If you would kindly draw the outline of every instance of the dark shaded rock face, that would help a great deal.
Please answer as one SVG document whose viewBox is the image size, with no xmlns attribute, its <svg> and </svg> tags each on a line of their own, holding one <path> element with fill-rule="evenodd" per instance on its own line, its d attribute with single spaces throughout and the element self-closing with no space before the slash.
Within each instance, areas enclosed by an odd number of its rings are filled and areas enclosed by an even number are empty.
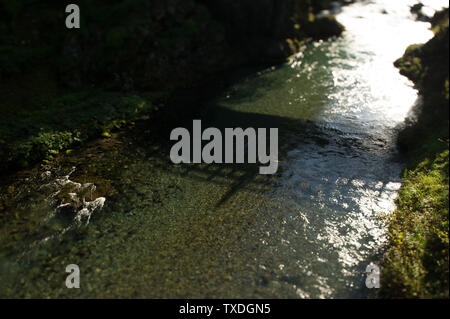
<svg viewBox="0 0 450 319">
<path fill-rule="evenodd" d="M 314 23 L 307 24 L 304 29 L 308 35 L 314 39 L 320 39 L 335 36 L 339 36 L 343 32 L 344 28 L 342 25 L 337 22 L 333 16 L 326 16 L 328 17 L 323 17 L 315 19 Z"/>
<path fill-rule="evenodd" d="M 294 37 L 294 27 L 293 15 L 295 11 L 295 5 L 293 0 L 282 1 L 270 0 L 244 0 L 240 1 L 226 0 L 219 0 L 217 1 L 202 1 L 208 8 L 214 17 L 225 28 L 227 41 L 232 47 L 236 48 L 251 62 L 256 63 L 278 61 L 282 60 L 293 53 L 284 39 Z"/>
<path fill-rule="evenodd" d="M 449 13 L 448 8 L 437 13 L 432 19 L 432 27 L 436 34 L 431 40 L 424 44 L 418 44 L 408 47 L 403 57 L 399 59 L 394 63 L 399 69 L 401 74 L 406 76 L 414 82 L 419 89 L 420 93 L 424 95 L 431 95 L 437 93 L 440 97 L 446 89 L 445 84 L 448 79 L 449 59 L 448 61 L 449 51 Z"/>
<path fill-rule="evenodd" d="M 40 63 L 58 76 L 58 83 L 72 89 L 88 85 L 116 90 L 161 91 L 169 92 L 180 87 L 192 85 L 227 70 L 249 64 L 281 63 L 298 49 L 298 41 L 307 37 L 320 38 L 339 34 L 342 29 L 334 19 L 314 19 L 314 13 L 329 6 L 332 1 L 288 0 L 136 0 L 132 1 L 116 0 L 99 0 L 95 2 L 83 0 L 77 2 L 81 9 L 82 21 L 81 30 L 68 30 L 64 28 L 64 5 L 49 1 L 39 3 L 29 0 L 3 0 L 3 5 L 17 9 L 0 11 L 0 38 L 4 44 L 0 45 L 0 61 L 7 61 L 0 68 L 0 80 L 22 73 Z M 32 36 L 24 35 L 23 30 L 33 30 Z M 21 6 L 11 5 L 20 2 Z"/>
<path fill-rule="evenodd" d="M 227 31 L 228 38 L 232 41 L 244 42 L 249 39 L 261 38 L 278 39 L 292 32 L 292 16 L 294 12 L 294 1 L 290 0 L 283 1 L 271 0 L 243 0 L 239 1 L 227 0 L 220 0 L 216 1 L 202 1 L 210 10 L 215 18 L 223 24 Z"/>
<path fill-rule="evenodd" d="M 408 126 L 399 134 L 399 144 L 403 150 L 413 149 L 418 145 L 422 144 L 423 140 L 430 135 L 430 128 L 434 129 L 433 134 L 440 128 L 444 128 L 445 132 L 441 136 L 448 137 L 449 95 L 449 12 L 448 8 L 444 10 L 436 13 L 432 20 L 432 25 L 435 35 L 431 40 L 424 44 L 416 44 L 408 47 L 403 57 L 399 59 L 394 63 L 399 69 L 401 74 L 407 77 L 414 82 L 422 98 L 422 101 L 415 110 L 415 115 L 411 121 L 407 121 Z"/>
<path fill-rule="evenodd" d="M 116 6 L 100 0 L 97 4 L 106 19 L 85 19 L 86 27 L 90 32 L 88 38 L 82 34 L 71 34 L 66 38 L 63 48 L 64 58 L 70 62 L 65 65 L 75 64 L 72 72 L 62 69 L 60 74 L 76 75 L 79 69 L 90 83 L 104 83 L 107 88 L 130 90 L 169 90 L 174 86 L 188 82 L 200 80 L 206 73 L 218 71 L 219 62 L 223 55 L 222 51 L 227 51 L 222 28 L 211 17 L 207 9 L 193 1 L 169 0 L 171 1 L 155 0 L 152 1 L 138 1 L 128 7 L 120 8 L 126 5 L 127 1 L 117 1 Z M 67 83 L 76 83 L 75 79 L 68 79 Z M 93 17 L 98 9 L 92 12 Z"/>
<path fill-rule="evenodd" d="M 225 27 L 227 40 L 235 47 L 240 48 L 250 61 L 257 62 L 278 62 L 293 54 L 296 48 L 289 45 L 286 39 L 301 39 L 307 37 L 318 39 L 338 35 L 343 32 L 343 27 L 332 18 L 320 19 L 311 22 L 311 15 L 325 9 L 330 8 L 333 1 L 327 0 L 316 1 L 300 0 L 244 0 L 240 1 L 226 0 L 209 1 L 205 0 L 201 1 L 208 8 L 213 16 Z"/>
</svg>

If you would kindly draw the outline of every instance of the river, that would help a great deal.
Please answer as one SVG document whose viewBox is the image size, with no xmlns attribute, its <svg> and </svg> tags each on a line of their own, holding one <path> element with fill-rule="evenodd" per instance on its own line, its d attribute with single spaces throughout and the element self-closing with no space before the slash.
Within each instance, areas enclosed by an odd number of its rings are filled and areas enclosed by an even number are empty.
<svg viewBox="0 0 450 319">
<path fill-rule="evenodd" d="M 241 298 L 365 298 L 375 296 L 365 285 L 365 268 L 371 262 L 378 263 L 386 241 L 384 217 L 395 209 L 394 201 L 401 184 L 401 173 L 405 164 L 396 148 L 396 132 L 417 99 L 417 92 L 410 81 L 400 75 L 393 64 L 410 44 L 425 42 L 433 36 L 428 23 L 415 21 L 407 8 L 416 1 L 377 0 L 345 6 L 337 19 L 347 28 L 342 37 L 333 40 L 308 43 L 290 63 L 261 71 L 235 83 L 219 96 L 206 104 L 199 116 L 204 127 L 278 127 L 280 136 L 279 172 L 272 176 L 259 175 L 257 165 L 172 165 L 163 142 L 152 149 L 125 139 L 91 147 L 65 161 L 63 167 L 45 175 L 28 176 L 19 190 L 12 188 L 14 208 L 1 215 L 0 238 L 0 297 Z M 54 188 L 55 174 L 60 178 L 70 170 L 70 163 L 77 169 L 67 178 L 82 182 L 94 182 L 106 196 L 105 207 L 93 209 L 88 214 L 91 219 L 80 222 L 55 210 Z M 65 266 L 77 263 L 81 273 L 81 289 L 65 288 Z M 170 145 L 169 135 L 160 138 Z M 428 1 L 434 5 L 445 4 L 441 1 Z"/>
</svg>

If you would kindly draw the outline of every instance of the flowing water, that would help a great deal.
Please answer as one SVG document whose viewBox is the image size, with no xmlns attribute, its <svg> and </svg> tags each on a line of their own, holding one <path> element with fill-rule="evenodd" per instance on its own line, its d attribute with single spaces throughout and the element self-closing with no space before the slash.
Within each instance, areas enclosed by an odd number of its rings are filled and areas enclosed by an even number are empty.
<svg viewBox="0 0 450 319">
<path fill-rule="evenodd" d="M 118 139 L 100 147 L 88 147 L 77 155 L 70 157 L 60 169 L 29 177 L 20 185 L 7 188 L 13 200 L 0 216 L 0 297 L 90 297 L 291 298 L 364 298 L 373 296 L 365 285 L 365 268 L 371 261 L 378 263 L 385 239 L 385 227 L 382 217 L 393 211 L 403 165 L 395 145 L 395 133 L 418 96 L 409 81 L 398 73 L 393 64 L 409 44 L 425 42 L 433 36 L 427 23 L 414 21 L 407 6 L 416 2 L 379 0 L 359 3 L 344 8 L 337 18 L 348 29 L 340 39 L 310 43 L 288 64 L 261 72 L 235 84 L 215 100 L 208 103 L 199 116 L 204 127 L 278 127 L 280 136 L 280 160 L 278 174 L 271 176 L 259 175 L 255 165 L 172 165 L 168 156 L 169 136 L 162 136 L 160 145 L 150 150 L 130 139 Z M 65 288 L 65 267 L 70 264 L 78 264 L 81 272 L 81 289 Z"/>
</svg>

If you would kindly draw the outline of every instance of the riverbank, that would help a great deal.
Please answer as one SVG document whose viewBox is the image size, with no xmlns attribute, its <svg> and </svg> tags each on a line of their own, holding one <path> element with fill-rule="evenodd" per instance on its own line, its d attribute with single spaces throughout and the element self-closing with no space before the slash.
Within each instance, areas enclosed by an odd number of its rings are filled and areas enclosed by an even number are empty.
<svg viewBox="0 0 450 319">
<path fill-rule="evenodd" d="M 189 90 L 212 81 L 226 72 L 246 66 L 282 63 L 299 49 L 303 41 L 339 35 L 343 29 L 333 16 L 319 17 L 320 11 L 330 6 L 332 1 L 321 1 L 312 5 L 309 1 L 286 1 L 278 5 L 271 0 L 255 3 L 244 1 L 232 5 L 225 1 L 218 1 L 213 4 L 200 1 L 177 1 L 169 3 L 158 1 L 120 1 L 113 3 L 102 1 L 93 6 L 87 1 L 78 1 L 82 12 L 83 24 L 80 30 L 68 30 L 64 28 L 64 6 L 22 0 L 18 1 L 3 1 L 0 13 L 0 36 L 2 43 L 0 50 L 0 89 L 2 118 L 0 122 L 0 174 L 5 175 L 41 162 L 45 164 L 61 152 L 65 152 L 94 138 L 107 137 L 115 129 L 131 126 L 138 120 L 147 120 L 150 127 L 157 119 L 155 113 L 176 98 L 177 92 Z"/>
<path fill-rule="evenodd" d="M 389 218 L 389 242 L 388 249 L 384 257 L 384 267 L 382 278 L 381 296 L 392 298 L 449 298 L 449 135 L 448 109 L 449 101 L 449 77 L 448 73 L 449 49 L 449 23 L 448 9 L 436 14 L 432 21 L 432 27 L 435 34 L 434 38 L 425 44 L 412 45 L 406 51 L 404 56 L 395 63 L 402 73 L 416 84 L 421 97 L 405 127 L 399 135 L 399 145 L 405 151 L 408 158 L 408 168 L 404 171 L 403 185 L 396 203 L 398 208 Z"/>
</svg>

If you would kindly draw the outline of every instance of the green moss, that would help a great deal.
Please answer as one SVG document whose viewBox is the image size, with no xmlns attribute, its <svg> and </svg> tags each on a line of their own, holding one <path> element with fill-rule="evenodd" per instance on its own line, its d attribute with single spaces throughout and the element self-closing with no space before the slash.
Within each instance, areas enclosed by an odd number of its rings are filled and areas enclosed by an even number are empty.
<svg viewBox="0 0 450 319">
<path fill-rule="evenodd" d="M 406 76 L 412 80 L 416 82 L 420 82 L 423 71 L 422 61 L 420 57 L 420 53 L 423 46 L 422 44 L 415 44 L 411 45 L 407 48 L 403 57 L 395 61 L 394 64 L 399 70 L 402 75 Z"/>
<path fill-rule="evenodd" d="M 66 95 L 55 100 L 49 107 L 39 111 L 23 112 L 14 117 L 0 121 L 1 151 L 1 170 L 16 166 L 24 167 L 41 160 L 51 160 L 53 156 L 64 150 L 91 138 L 103 136 L 110 131 L 132 123 L 137 120 L 148 119 L 148 115 L 152 107 L 151 103 L 137 96 L 125 96 L 121 94 L 94 91 L 88 93 L 84 92 Z"/>
<path fill-rule="evenodd" d="M 411 171 L 406 171 L 403 181 L 404 185 L 397 200 L 397 210 L 390 218 L 389 239 L 389 249 L 385 256 L 385 265 L 383 275 L 382 295 L 391 297 L 426 298 L 449 298 L 449 213 L 448 209 L 449 201 L 449 153 L 448 149 L 437 155 L 435 159 L 428 158 L 419 164 L 417 168 Z"/>
</svg>

